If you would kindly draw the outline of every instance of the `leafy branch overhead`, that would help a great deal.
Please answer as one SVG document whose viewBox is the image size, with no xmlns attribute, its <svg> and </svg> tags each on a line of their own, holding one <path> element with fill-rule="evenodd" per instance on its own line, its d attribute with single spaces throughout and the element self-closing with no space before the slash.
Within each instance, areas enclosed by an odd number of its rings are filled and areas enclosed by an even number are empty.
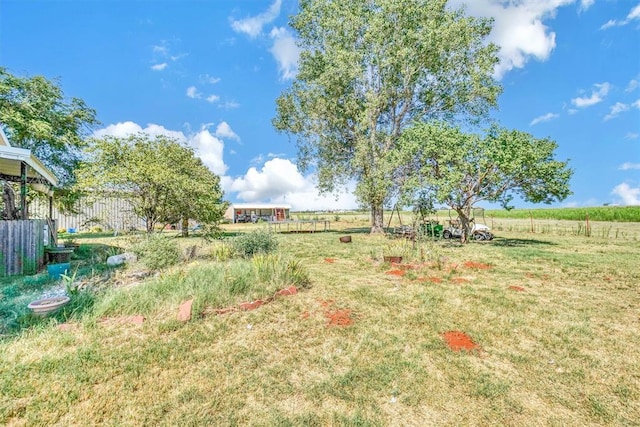
<svg viewBox="0 0 640 427">
<path fill-rule="evenodd" d="M 28 77 L 18 77 L 11 74 L 4 68 L 0 67 L 0 122 L 13 145 L 31 150 L 41 161 L 55 173 L 63 185 L 73 182 L 73 171 L 78 162 L 82 147 L 86 145 L 85 139 L 92 127 L 98 124 L 95 111 L 87 106 L 84 101 L 78 98 L 66 99 L 57 81 L 51 81 L 42 76 Z"/>
</svg>

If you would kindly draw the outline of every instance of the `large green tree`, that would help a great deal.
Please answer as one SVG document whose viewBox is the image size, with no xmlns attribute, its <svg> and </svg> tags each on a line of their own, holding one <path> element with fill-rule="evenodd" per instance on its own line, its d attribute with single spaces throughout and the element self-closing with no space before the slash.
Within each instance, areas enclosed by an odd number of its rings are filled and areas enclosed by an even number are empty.
<svg viewBox="0 0 640 427">
<path fill-rule="evenodd" d="M 483 117 L 494 104 L 501 89 L 491 76 L 497 60 L 495 46 L 484 41 L 491 29 L 491 21 L 465 16 L 462 10 L 451 10 L 445 0 L 301 0 L 299 12 L 290 23 L 297 33 L 302 50 L 297 78 L 277 99 L 277 114 L 273 121 L 275 128 L 295 137 L 298 146 L 299 164 L 303 170 L 310 166 L 317 168 L 318 188 L 323 192 L 335 191 L 351 180 L 357 181 L 356 194 L 361 204 L 371 208 L 372 232 L 383 232 L 383 208 L 397 189 L 396 167 L 391 154 L 397 149 L 403 129 L 414 120 L 439 118 L 460 120 Z"/>
<path fill-rule="evenodd" d="M 206 225 L 216 226 L 223 217 L 226 204 L 222 199 L 223 193 L 220 187 L 220 179 L 203 164 L 192 148 L 183 145 L 174 139 L 164 136 L 152 137 L 143 133 L 123 138 L 109 136 L 99 139 L 93 139 L 86 151 L 87 158 L 78 170 L 78 186 L 96 198 L 103 194 L 116 194 L 130 200 L 134 213 L 145 220 L 147 232 L 152 232 L 157 224 L 163 225 L 191 219 Z"/>
<path fill-rule="evenodd" d="M 403 151 L 396 153 L 398 162 L 404 164 L 406 178 L 403 185 L 406 200 L 417 194 L 436 202 L 445 204 L 458 213 L 463 231 L 463 242 L 469 237 L 472 207 L 482 201 L 499 203 L 505 208 L 511 208 L 510 203 L 516 194 L 526 201 L 537 203 L 549 203 L 562 200 L 571 194 L 569 183 L 572 173 L 567 161 L 555 160 L 556 142 L 549 139 L 539 139 L 525 132 L 492 126 L 484 136 L 464 132 L 459 128 L 440 122 L 427 123 L 421 122 L 406 130 L 402 137 Z"/>
<path fill-rule="evenodd" d="M 98 123 L 95 111 L 87 106 L 83 100 L 76 98 L 66 99 L 57 81 L 51 81 L 42 76 L 26 77 L 19 77 L 10 73 L 4 68 L 0 67 L 0 124 L 7 134 L 12 145 L 22 148 L 30 149 L 42 162 L 54 172 L 63 186 L 73 181 L 73 172 L 79 160 L 81 148 L 85 146 L 85 139 L 92 127 Z"/>
</svg>

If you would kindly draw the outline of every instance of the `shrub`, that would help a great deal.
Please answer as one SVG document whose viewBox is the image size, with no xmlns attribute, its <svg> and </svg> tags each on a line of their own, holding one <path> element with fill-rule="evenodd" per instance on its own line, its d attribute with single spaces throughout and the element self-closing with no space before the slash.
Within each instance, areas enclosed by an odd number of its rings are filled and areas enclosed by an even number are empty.
<svg viewBox="0 0 640 427">
<path fill-rule="evenodd" d="M 259 253 L 270 253 L 276 250 L 278 245 L 278 242 L 272 234 L 265 230 L 257 230 L 244 234 L 237 237 L 232 242 L 235 253 L 241 256 L 250 257 Z"/>
<path fill-rule="evenodd" d="M 311 282 L 309 274 L 300 261 L 289 259 L 278 254 L 259 254 L 252 258 L 252 268 L 255 276 L 255 280 L 260 283 L 266 283 L 274 286 L 280 288 L 291 285 L 294 285 L 299 288 L 306 288 L 310 286 Z"/>
<path fill-rule="evenodd" d="M 212 248 L 211 253 L 212 258 L 217 261 L 221 262 L 226 261 L 232 258 L 234 250 L 231 246 L 225 242 L 222 242 L 217 244 Z"/>
<path fill-rule="evenodd" d="M 173 239 L 167 238 L 156 234 L 152 234 L 133 247 L 133 250 L 139 258 L 142 263 L 148 268 L 153 270 L 168 267 L 177 264 L 180 260 L 181 255 L 178 243 Z"/>
</svg>

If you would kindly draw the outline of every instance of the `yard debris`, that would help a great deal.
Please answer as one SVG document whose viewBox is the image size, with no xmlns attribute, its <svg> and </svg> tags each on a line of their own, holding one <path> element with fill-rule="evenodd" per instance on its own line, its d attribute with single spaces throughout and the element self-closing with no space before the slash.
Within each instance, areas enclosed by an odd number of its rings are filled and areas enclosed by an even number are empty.
<svg viewBox="0 0 640 427">
<path fill-rule="evenodd" d="M 182 322 L 186 322 L 190 320 L 191 320 L 192 314 L 192 310 L 193 298 L 186 301 L 185 301 L 180 305 L 178 315 L 178 320 Z"/>
<path fill-rule="evenodd" d="M 239 305 L 239 308 L 242 310 L 247 311 L 256 309 L 261 306 L 266 302 L 262 300 L 254 300 L 256 301 L 248 302 L 244 302 Z"/>
<path fill-rule="evenodd" d="M 477 269 L 479 270 L 490 269 L 493 267 L 491 266 L 483 263 L 470 261 L 467 261 L 463 263 L 463 267 L 470 269 Z"/>
<path fill-rule="evenodd" d="M 134 253 L 130 252 L 125 253 L 116 255 L 109 256 L 106 261 L 108 266 L 118 266 L 127 263 L 136 261 L 137 257 Z"/>
<path fill-rule="evenodd" d="M 278 296 L 286 296 L 293 295 L 297 294 L 297 289 L 294 285 L 290 286 L 281 290 L 277 291 L 275 295 Z"/>
<path fill-rule="evenodd" d="M 441 334 L 441 335 L 451 350 L 455 351 L 466 350 L 470 350 L 479 349 L 479 347 L 466 333 L 459 331 L 448 331 Z"/>
<path fill-rule="evenodd" d="M 509 286 L 509 289 L 516 291 L 523 292 L 525 291 L 525 288 L 521 286 L 514 285 L 510 285 L 512 286 Z"/>
<path fill-rule="evenodd" d="M 336 310 L 328 310 L 325 312 L 325 316 L 328 320 L 328 326 L 341 326 L 343 327 L 351 325 L 353 322 L 351 315 L 352 311 L 348 309 L 338 309 Z"/>
<path fill-rule="evenodd" d="M 398 276 L 400 277 L 405 275 L 405 270 L 402 270 L 394 269 L 386 272 L 385 274 L 391 275 Z"/>
</svg>

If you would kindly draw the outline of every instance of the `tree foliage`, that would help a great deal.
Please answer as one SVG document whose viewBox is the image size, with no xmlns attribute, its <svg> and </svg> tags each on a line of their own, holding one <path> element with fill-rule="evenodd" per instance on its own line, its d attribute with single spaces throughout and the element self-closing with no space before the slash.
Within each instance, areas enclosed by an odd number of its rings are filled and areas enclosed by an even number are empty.
<svg viewBox="0 0 640 427">
<path fill-rule="evenodd" d="M 464 237 L 468 237 L 472 206 L 482 201 L 499 203 L 505 208 L 509 209 L 514 196 L 519 195 L 526 201 L 537 203 L 549 203 L 562 200 L 571 194 L 569 183 L 572 173 L 567 161 L 559 161 L 554 158 L 557 143 L 549 139 L 538 139 L 527 133 L 515 130 L 509 130 L 493 125 L 484 138 L 478 135 L 464 132 L 458 128 L 439 122 L 428 123 L 420 122 L 405 131 L 402 138 L 403 153 L 398 154 L 397 161 L 405 165 L 407 178 L 403 189 L 408 201 L 416 194 L 426 195 L 439 203 L 446 204 L 457 212 L 463 225 Z"/>
<path fill-rule="evenodd" d="M 73 171 L 79 160 L 81 148 L 85 146 L 85 138 L 91 128 L 98 123 L 95 111 L 87 106 L 83 100 L 76 98 L 66 99 L 57 81 L 51 81 L 42 76 L 28 77 L 18 77 L 11 74 L 4 68 L 0 67 L 0 122 L 13 145 L 31 150 L 44 164 L 54 172 L 63 185 L 73 181 Z"/>
<path fill-rule="evenodd" d="M 292 18 L 291 25 L 297 32 L 302 50 L 299 62 L 299 72 L 291 87 L 284 91 L 277 100 L 277 114 L 273 121 L 275 128 L 296 137 L 301 169 L 313 166 L 317 169 L 319 189 L 323 192 L 334 191 L 352 179 L 358 181 L 356 193 L 361 203 L 372 209 L 372 232 L 382 231 L 383 222 L 382 213 L 398 182 L 391 154 L 398 148 L 399 138 L 405 126 L 418 119 L 455 119 L 482 117 L 495 103 L 501 87 L 490 77 L 497 60 L 495 46 L 484 42 L 492 27 L 489 20 L 466 17 L 461 10 L 448 9 L 446 0 L 374 0 L 365 2 L 332 0 L 300 0 L 300 12 Z"/>
<path fill-rule="evenodd" d="M 163 135 L 152 137 L 142 133 L 125 138 L 108 136 L 101 139 L 94 139 L 87 150 L 88 160 L 82 164 L 78 172 L 78 185 L 85 190 L 98 196 L 107 192 L 116 192 L 121 196 L 129 199 L 136 215 L 145 220 L 147 231 L 152 232 L 156 224 L 164 225 L 176 223 L 184 219 L 190 219 L 204 224 L 215 225 L 220 222 L 227 204 L 222 201 L 223 193 L 220 187 L 220 179 L 208 169 L 196 155 L 192 148 L 182 145 L 177 141 Z"/>
</svg>

